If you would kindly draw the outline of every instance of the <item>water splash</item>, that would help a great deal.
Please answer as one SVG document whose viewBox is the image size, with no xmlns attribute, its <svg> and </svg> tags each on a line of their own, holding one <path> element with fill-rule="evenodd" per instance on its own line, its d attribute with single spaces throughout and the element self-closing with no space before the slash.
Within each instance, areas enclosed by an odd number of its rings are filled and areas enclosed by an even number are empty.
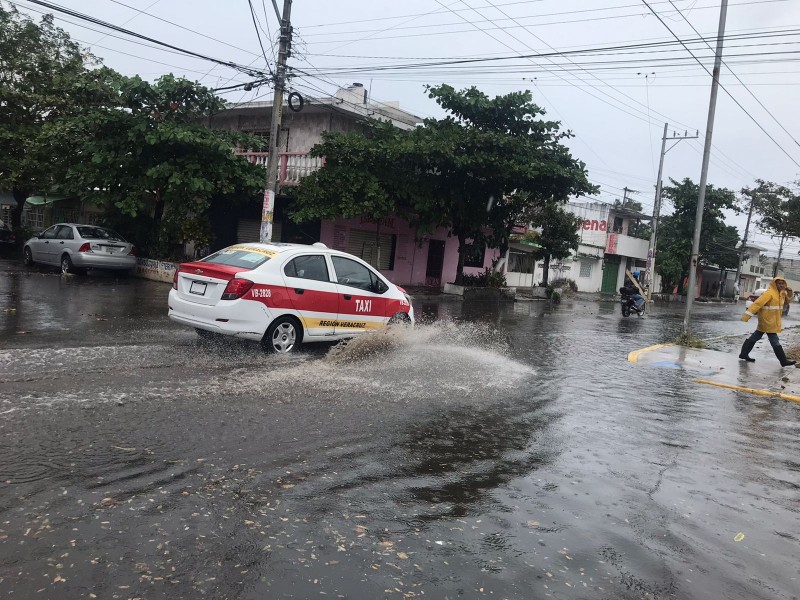
<svg viewBox="0 0 800 600">
<path fill-rule="evenodd" d="M 508 339 L 487 324 L 438 321 L 429 323 L 419 323 L 413 327 L 400 326 L 351 339 L 332 348 L 321 360 L 304 362 L 268 372 L 239 371 L 235 377 L 237 383 L 251 389 L 263 390 L 267 398 L 272 390 L 282 390 L 284 399 L 291 397 L 294 391 L 323 395 L 332 399 L 344 399 L 351 396 L 354 389 L 360 395 L 378 395 L 382 398 L 399 399 L 429 399 L 441 390 L 448 390 L 448 396 L 460 398 L 474 394 L 484 398 L 495 397 L 498 391 L 518 388 L 521 381 L 535 373 L 532 368 L 510 358 Z"/>
</svg>

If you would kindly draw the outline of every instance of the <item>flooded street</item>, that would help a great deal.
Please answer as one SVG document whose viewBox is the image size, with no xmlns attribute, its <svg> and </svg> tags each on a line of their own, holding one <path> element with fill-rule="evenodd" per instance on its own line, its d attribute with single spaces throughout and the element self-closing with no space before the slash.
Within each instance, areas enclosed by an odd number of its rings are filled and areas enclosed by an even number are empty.
<svg viewBox="0 0 800 600">
<path fill-rule="evenodd" d="M 415 306 L 421 325 L 336 346 L 315 345 L 289 357 L 269 356 L 252 343 L 201 341 L 191 329 L 171 324 L 166 315 L 167 284 L 109 277 L 67 278 L 0 260 L 0 595 L 5 598 L 235 599 L 316 598 L 798 599 L 800 590 L 800 404 L 695 384 L 690 373 L 628 363 L 627 352 L 676 338 L 683 318 L 682 307 L 656 307 L 648 318 L 621 318 L 617 304 L 586 301 L 464 306 L 461 302 L 419 300 Z M 696 336 L 706 338 L 750 332 L 752 327 L 738 321 L 741 306 L 700 306 L 693 324 Z"/>
</svg>

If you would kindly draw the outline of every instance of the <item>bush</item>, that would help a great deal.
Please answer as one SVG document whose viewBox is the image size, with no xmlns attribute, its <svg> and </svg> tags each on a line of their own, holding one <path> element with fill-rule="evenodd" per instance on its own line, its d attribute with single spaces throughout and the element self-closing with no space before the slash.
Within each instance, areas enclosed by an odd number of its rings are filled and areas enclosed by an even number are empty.
<svg viewBox="0 0 800 600">
<path fill-rule="evenodd" d="M 572 292 L 578 292 L 578 287 L 575 281 L 567 278 L 563 278 L 561 279 L 557 279 L 550 282 L 548 287 L 553 288 L 568 288 L 572 290 Z"/>
<path fill-rule="evenodd" d="M 486 287 L 501 288 L 507 286 L 505 275 L 502 273 L 490 270 L 487 266 L 484 273 L 475 275 L 465 274 L 462 277 L 462 285 L 466 287 Z"/>
</svg>

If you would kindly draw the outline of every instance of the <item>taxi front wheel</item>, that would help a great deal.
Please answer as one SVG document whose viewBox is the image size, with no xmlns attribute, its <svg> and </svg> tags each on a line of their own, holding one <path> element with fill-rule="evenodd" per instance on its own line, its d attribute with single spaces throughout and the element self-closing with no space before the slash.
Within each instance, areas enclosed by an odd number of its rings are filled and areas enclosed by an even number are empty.
<svg viewBox="0 0 800 600">
<path fill-rule="evenodd" d="M 288 316 L 284 316 L 278 318 L 272 322 L 268 328 L 262 341 L 262 345 L 267 351 L 277 353 L 290 353 L 296 350 L 299 346 L 302 340 L 302 329 L 296 319 Z"/>
</svg>

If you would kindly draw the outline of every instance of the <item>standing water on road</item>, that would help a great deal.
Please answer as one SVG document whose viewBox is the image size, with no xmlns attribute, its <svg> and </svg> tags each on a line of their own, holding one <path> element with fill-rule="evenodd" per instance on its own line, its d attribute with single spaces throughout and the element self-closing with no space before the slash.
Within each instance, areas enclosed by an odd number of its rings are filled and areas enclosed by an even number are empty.
<svg viewBox="0 0 800 600">
<path fill-rule="evenodd" d="M 798 598 L 800 416 L 795 403 L 695 385 L 684 372 L 644 367 L 625 362 L 628 351 L 676 337 L 683 312 L 657 308 L 645 319 L 622 319 L 615 304 L 578 303 L 472 307 L 455 303 L 417 304 L 430 323 L 285 357 L 266 356 L 254 344 L 204 342 L 168 322 L 158 299 L 164 288 L 129 281 L 89 291 L 89 281 L 61 289 L 62 303 L 72 294 L 122 296 L 135 289 L 157 298 L 135 321 L 105 313 L 106 321 L 59 318 L 68 334 L 4 336 L 0 352 L 0 593 L 11 598 L 347 598 Z M 20 280 L 16 320 L 31 331 L 33 314 L 63 314 L 53 298 L 31 294 L 41 282 Z M 735 308 L 706 307 L 699 310 L 695 329 L 702 338 L 743 332 Z"/>
</svg>

